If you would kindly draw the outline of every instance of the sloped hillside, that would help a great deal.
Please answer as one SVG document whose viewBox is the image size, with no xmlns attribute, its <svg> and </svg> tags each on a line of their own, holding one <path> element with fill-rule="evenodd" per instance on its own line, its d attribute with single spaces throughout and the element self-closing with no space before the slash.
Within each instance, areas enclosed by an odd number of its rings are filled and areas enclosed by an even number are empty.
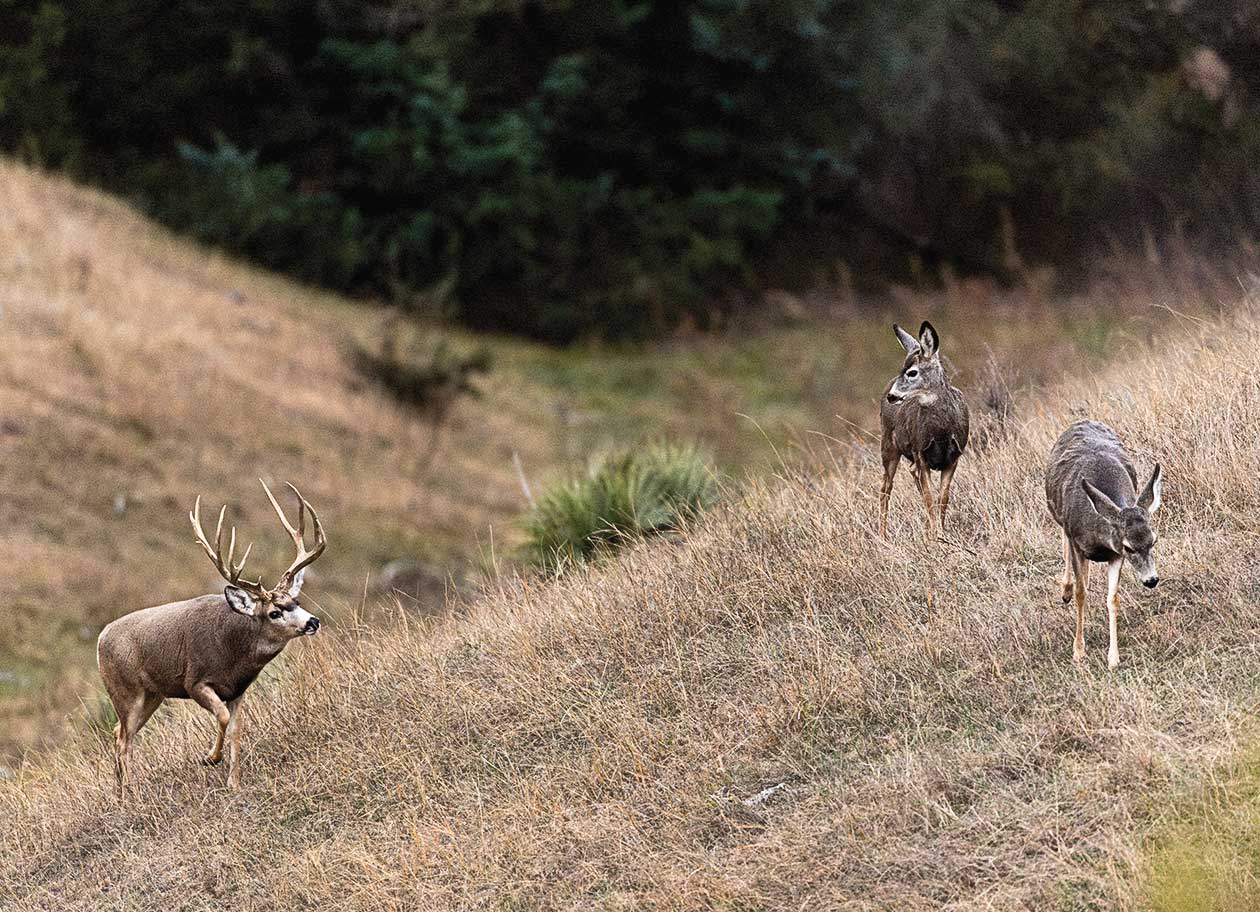
<svg viewBox="0 0 1260 912">
<path fill-rule="evenodd" d="M 958 475 L 948 539 L 926 548 L 909 483 L 898 488 L 891 542 L 873 535 L 879 472 L 869 451 L 824 473 L 790 473 L 735 497 L 682 542 L 646 545 L 607 567 L 550 584 L 508 583 L 457 620 L 425 630 L 404 618 L 376 631 L 346 628 L 298 645 L 282 674 L 250 698 L 244 790 L 225 792 L 222 772 L 198 766 L 212 727 L 200 711 L 165 708 L 139 739 L 137 794 L 124 805 L 114 801 L 108 745 L 90 733 L 0 787 L 0 905 L 7 909 L 798 909 L 1108 909 L 1140 906 L 1147 845 L 1251 737 L 1260 655 L 1257 498 L 1260 494 L 1260 321 L 1246 310 L 1149 356 L 1133 345 L 1116 369 L 1051 392 L 1005 440 L 967 459 Z M 1113 422 L 1145 473 L 1156 459 L 1165 465 L 1165 505 L 1158 519 L 1160 588 L 1146 592 L 1125 573 L 1120 670 L 1107 671 L 1100 581 L 1095 573 L 1084 667 L 1071 663 L 1071 616 L 1058 600 L 1059 541 L 1044 509 L 1040 467 L 1057 430 L 1079 413 Z M 207 409 L 234 428 L 239 410 L 213 403 L 214 385 L 187 360 L 172 369 L 206 388 Z M 295 376 L 280 408 L 317 407 L 318 370 L 312 391 Z M 265 360 L 267 346 L 247 330 L 223 326 L 221 337 Z M 175 334 L 119 334 L 140 355 L 149 344 L 184 345 Z M 352 493 L 320 485 L 319 462 L 304 467 L 316 495 L 335 501 Z M 223 364 L 230 354 L 207 346 L 192 362 Z"/>
<path fill-rule="evenodd" d="M 198 492 L 212 508 L 227 500 L 242 534 L 257 541 L 251 568 L 273 574 L 286 560 L 287 546 L 254 479 L 294 480 L 323 514 L 333 539 L 327 555 L 314 567 L 311 594 L 334 621 L 377 608 L 379 570 L 397 560 L 419 562 L 420 575 L 399 586 L 405 606 L 424 612 L 443 600 L 446 585 L 507 565 L 524 499 L 513 456 L 536 488 L 582 466 L 591 453 L 657 436 L 698 440 L 727 472 L 776 465 L 783 448 L 823 448 L 875 414 L 870 401 L 898 360 L 884 316 L 818 302 L 777 324 L 639 349 L 551 349 L 507 339 L 444 333 L 458 347 L 489 346 L 495 363 L 479 399 L 460 404 L 430 461 L 429 429 L 355 374 L 352 345 L 379 336 L 379 311 L 269 276 L 172 238 L 114 199 L 10 163 L 0 164 L 0 525 L 0 777 L 31 746 L 52 744 L 100 709 L 92 646 L 100 626 L 127 610 L 215 588 L 219 584 L 188 533 L 185 514 Z M 907 300 L 899 319 L 942 319 L 949 351 L 965 367 L 985 367 L 988 346 L 1028 382 L 1109 357 L 1115 340 L 1147 335 L 1159 310 L 1108 294 L 1108 310 L 1085 306 L 999 308 L 953 292 L 941 300 Z M 948 330 L 975 326 L 984 314 L 985 334 Z"/>
</svg>

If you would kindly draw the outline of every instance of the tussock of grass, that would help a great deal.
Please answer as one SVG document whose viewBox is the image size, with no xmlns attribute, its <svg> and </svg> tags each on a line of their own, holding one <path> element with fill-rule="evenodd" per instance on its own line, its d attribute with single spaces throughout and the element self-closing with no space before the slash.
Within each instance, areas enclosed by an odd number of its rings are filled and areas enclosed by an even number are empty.
<svg viewBox="0 0 1260 912">
<path fill-rule="evenodd" d="M 554 572 L 584 562 L 600 554 L 608 554 L 646 536 L 679 531 L 683 523 L 714 504 L 718 497 L 718 482 L 713 469 L 693 446 L 658 443 L 636 451 L 593 461 L 585 476 L 545 492 L 523 521 L 527 539 L 524 552 L 535 566 Z"/>
<path fill-rule="evenodd" d="M 891 542 L 875 536 L 877 457 L 861 452 L 833 470 L 760 483 L 714 509 L 680 547 L 645 541 L 620 559 L 548 584 L 510 583 L 447 623 L 419 628 L 405 619 L 376 632 L 344 626 L 294 648 L 291 662 L 247 700 L 245 790 L 226 793 L 221 772 L 196 765 L 212 726 L 199 710 L 164 710 L 138 739 L 136 796 L 121 807 L 110 796 L 112 765 L 103 744 L 89 737 L 0 785 L 0 907 L 16 909 L 326 908 L 338 910 L 580 908 L 1112 909 L 1140 903 L 1145 839 L 1168 822 L 1169 797 L 1192 791 L 1248 738 L 1260 652 L 1255 579 L 1260 442 L 1260 322 L 1250 314 L 1149 358 L 1135 351 L 1117 370 L 1036 403 L 1023 424 L 960 467 L 947 541 L 929 548 L 921 542 L 921 508 L 908 484 L 897 489 Z M 1095 573 L 1084 667 L 1071 664 L 1072 619 L 1058 599 L 1059 540 L 1043 506 L 1042 461 L 1059 429 L 1081 410 L 1115 425 L 1143 472 L 1156 459 L 1165 465 L 1165 505 L 1158 518 L 1160 588 L 1147 592 L 1126 577 L 1121 596 L 1121 669 L 1107 672 L 1102 598 Z M 780 782 L 768 799 L 744 802 Z"/>
</svg>

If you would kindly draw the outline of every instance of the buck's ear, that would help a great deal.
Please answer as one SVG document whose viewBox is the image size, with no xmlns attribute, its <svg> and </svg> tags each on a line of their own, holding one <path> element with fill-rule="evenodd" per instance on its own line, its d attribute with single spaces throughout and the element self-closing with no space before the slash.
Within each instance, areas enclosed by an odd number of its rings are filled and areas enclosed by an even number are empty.
<svg viewBox="0 0 1260 912">
<path fill-rule="evenodd" d="M 224 595 L 230 607 L 235 611 L 243 615 L 252 617 L 257 613 L 258 603 L 248 592 L 235 586 L 228 585 L 224 591 Z"/>
<path fill-rule="evenodd" d="M 1157 463 L 1147 484 L 1139 498 L 1138 505 L 1147 511 L 1149 515 L 1154 515 L 1159 508 L 1162 501 L 1162 467 Z"/>
<path fill-rule="evenodd" d="M 919 343 L 925 356 L 930 357 L 938 352 L 939 346 L 939 339 L 936 331 L 930 322 L 924 321 L 920 327 Z"/>
<path fill-rule="evenodd" d="M 920 351 L 921 347 L 918 341 L 912 336 L 898 325 L 894 322 L 893 329 L 896 337 L 904 349 L 910 354 L 914 354 Z"/>
<path fill-rule="evenodd" d="M 290 597 L 295 598 L 298 596 L 303 585 L 306 568 L 301 568 L 291 581 L 288 588 L 288 593 Z"/>
<path fill-rule="evenodd" d="M 1086 480 L 1082 478 L 1081 485 L 1091 502 L 1095 510 L 1103 517 L 1112 520 L 1118 519 L 1121 511 L 1119 507 L 1103 492 Z"/>
</svg>

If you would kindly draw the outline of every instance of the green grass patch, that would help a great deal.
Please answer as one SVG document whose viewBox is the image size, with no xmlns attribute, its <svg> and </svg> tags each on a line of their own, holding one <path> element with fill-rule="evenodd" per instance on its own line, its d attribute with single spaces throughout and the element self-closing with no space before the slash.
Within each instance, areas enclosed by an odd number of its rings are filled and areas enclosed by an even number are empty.
<svg viewBox="0 0 1260 912">
<path fill-rule="evenodd" d="M 693 446 L 656 445 L 594 462 L 584 477 L 550 490 L 541 497 L 524 522 L 527 539 L 524 550 L 529 562 L 552 573 L 614 550 L 644 536 L 676 531 L 685 520 L 718 501 L 718 481 L 705 459 Z"/>
</svg>

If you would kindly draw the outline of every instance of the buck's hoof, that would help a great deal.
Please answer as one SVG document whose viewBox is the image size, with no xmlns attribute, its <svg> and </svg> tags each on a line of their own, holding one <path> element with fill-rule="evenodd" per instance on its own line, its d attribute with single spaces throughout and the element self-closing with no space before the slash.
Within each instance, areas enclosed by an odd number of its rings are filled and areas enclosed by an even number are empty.
<svg viewBox="0 0 1260 912">
<path fill-rule="evenodd" d="M 208 755 L 202 759 L 201 764 L 204 766 L 214 766 L 219 764 L 222 760 L 222 756 Z"/>
</svg>

